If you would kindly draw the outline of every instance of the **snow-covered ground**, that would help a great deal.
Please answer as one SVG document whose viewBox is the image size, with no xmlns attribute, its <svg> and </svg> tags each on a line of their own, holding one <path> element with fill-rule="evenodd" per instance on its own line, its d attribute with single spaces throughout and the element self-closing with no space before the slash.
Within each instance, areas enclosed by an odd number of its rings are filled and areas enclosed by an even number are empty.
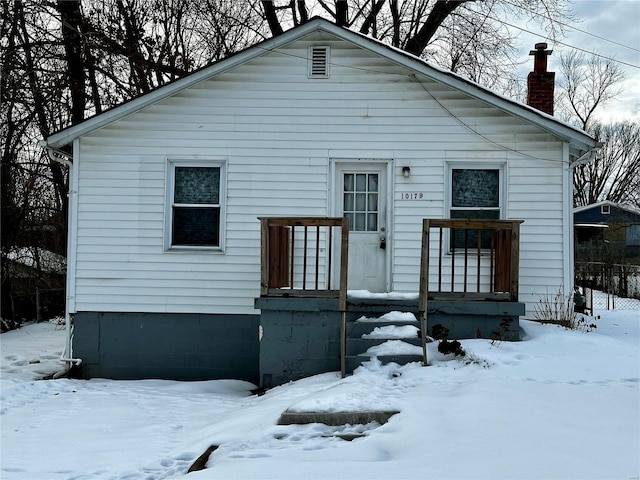
<svg viewBox="0 0 640 480">
<path fill-rule="evenodd" d="M 79 380 L 35 380 L 60 369 L 57 359 L 64 347 L 64 331 L 52 323 L 32 325 L 1 335 L 1 388 L 0 397 L 1 455 L 0 476 L 3 480 L 106 479 L 341 479 L 638 479 L 640 474 L 640 310 L 630 311 L 601 311 L 596 330 L 586 333 L 525 321 L 521 322 L 527 336 L 523 342 L 493 344 L 487 340 L 461 341 L 469 356 L 465 361 L 437 353 L 435 343 L 429 344 L 431 367 L 380 365 L 374 360 L 344 380 L 336 373 L 323 374 L 272 389 L 262 396 L 251 395 L 253 385 L 238 381 L 181 382 L 150 380 L 141 381 Z M 277 419 L 286 410 L 354 411 L 371 409 L 398 410 L 388 423 L 337 428 L 320 425 L 277 426 Z M 207 470 L 186 474 L 193 461 L 211 445 L 220 446 L 210 457 Z M 365 435 L 350 442 L 333 435 L 337 430 Z"/>
</svg>

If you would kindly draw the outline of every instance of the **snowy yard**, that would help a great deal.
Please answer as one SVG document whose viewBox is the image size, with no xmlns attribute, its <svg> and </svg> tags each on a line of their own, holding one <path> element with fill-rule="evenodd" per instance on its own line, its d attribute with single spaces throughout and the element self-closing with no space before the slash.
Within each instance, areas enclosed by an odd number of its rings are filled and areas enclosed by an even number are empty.
<svg viewBox="0 0 640 480">
<path fill-rule="evenodd" d="M 598 328 L 588 334 L 523 320 L 526 337 L 523 342 L 493 344 L 488 340 L 466 340 L 461 343 L 474 361 L 470 363 L 437 353 L 435 343 L 428 345 L 432 366 L 380 366 L 374 361 L 342 380 L 336 372 L 320 375 L 272 389 L 262 396 L 251 395 L 252 385 L 241 381 L 177 382 L 168 381 L 34 380 L 61 369 L 57 359 L 64 345 L 64 332 L 51 323 L 33 325 L 1 335 L 1 476 L 2 480 L 105 479 L 304 479 L 313 478 L 428 479 L 637 479 L 640 473 L 640 312 L 636 311 L 599 311 Z M 337 428 L 321 425 L 277 426 L 278 417 L 286 409 L 332 411 L 380 409 L 401 411 L 384 425 L 372 424 L 341 430 L 366 434 L 350 442 L 333 436 Z M 218 446 L 204 471 L 185 473 L 193 461 L 212 445 Z"/>
</svg>

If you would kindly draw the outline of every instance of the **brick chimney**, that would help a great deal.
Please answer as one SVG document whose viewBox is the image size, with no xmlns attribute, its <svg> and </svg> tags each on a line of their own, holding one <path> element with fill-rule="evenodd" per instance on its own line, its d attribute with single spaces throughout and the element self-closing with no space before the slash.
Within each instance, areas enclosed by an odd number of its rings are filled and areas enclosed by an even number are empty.
<svg viewBox="0 0 640 480">
<path fill-rule="evenodd" d="M 528 90 L 527 97 L 527 103 L 528 105 L 548 114 L 553 116 L 554 110 L 554 84 L 555 72 L 547 72 L 547 58 L 552 52 L 552 50 L 547 50 L 547 43 L 537 43 L 534 50 L 530 51 L 530 55 L 534 55 L 534 70 L 528 74 L 527 85 Z"/>
</svg>

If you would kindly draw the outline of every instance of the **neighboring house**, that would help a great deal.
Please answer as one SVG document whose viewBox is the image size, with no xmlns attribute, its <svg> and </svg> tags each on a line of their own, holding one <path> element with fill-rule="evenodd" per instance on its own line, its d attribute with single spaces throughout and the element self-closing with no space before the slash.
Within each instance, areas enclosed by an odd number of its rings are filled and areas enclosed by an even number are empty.
<svg viewBox="0 0 640 480">
<path fill-rule="evenodd" d="M 428 314 L 487 311 L 497 320 L 519 316 L 548 294 L 571 290 L 573 277 L 572 163 L 585 160 L 597 144 L 590 136 L 533 108 L 514 102 L 413 56 L 318 18 L 47 138 L 46 143 L 52 157 L 68 156 L 71 172 L 67 302 L 73 356 L 81 360 L 85 376 L 187 378 L 244 378 L 268 386 L 306 375 L 340 368 L 339 306 L 330 286 L 317 287 L 318 280 L 345 289 L 395 293 L 418 306 L 423 219 L 482 219 L 486 226 L 512 229 L 495 244 L 508 245 L 512 264 L 484 233 L 479 241 L 445 230 L 441 269 L 434 257 L 430 267 L 429 291 L 438 290 L 437 275 L 458 285 L 468 266 L 449 252 L 478 244 L 477 264 L 484 268 L 496 255 L 505 266 L 477 276 L 491 296 L 511 303 L 485 301 L 474 305 L 439 303 L 429 296 Z M 313 220 L 345 217 L 351 221 L 348 243 L 340 244 L 341 233 L 331 237 Z M 307 243 L 316 256 L 315 287 L 292 285 L 307 276 Z M 332 249 L 348 248 L 348 279 L 340 261 L 331 261 Z M 536 72 L 545 77 L 547 51 L 537 45 Z M 462 335 L 489 336 L 492 328 L 479 323 Z M 293 224 L 303 225 L 303 232 L 293 233 Z M 510 268 L 511 277 L 496 278 Z M 280 222 L 279 217 L 303 218 Z"/>
<path fill-rule="evenodd" d="M 574 217 L 576 244 L 576 261 L 588 261 L 618 263 L 640 263 L 640 210 L 630 206 L 623 205 L 608 201 L 602 201 L 595 204 L 574 208 Z"/>
</svg>

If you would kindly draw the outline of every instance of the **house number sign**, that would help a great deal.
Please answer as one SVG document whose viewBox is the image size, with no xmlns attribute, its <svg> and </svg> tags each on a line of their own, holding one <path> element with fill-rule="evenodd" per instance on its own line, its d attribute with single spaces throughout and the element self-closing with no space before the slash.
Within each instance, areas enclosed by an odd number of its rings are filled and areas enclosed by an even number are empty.
<svg viewBox="0 0 640 480">
<path fill-rule="evenodd" d="M 403 200 L 420 200 L 424 197 L 423 193 L 413 192 L 408 192 L 406 193 L 401 193 L 400 195 L 400 199 Z"/>
</svg>

